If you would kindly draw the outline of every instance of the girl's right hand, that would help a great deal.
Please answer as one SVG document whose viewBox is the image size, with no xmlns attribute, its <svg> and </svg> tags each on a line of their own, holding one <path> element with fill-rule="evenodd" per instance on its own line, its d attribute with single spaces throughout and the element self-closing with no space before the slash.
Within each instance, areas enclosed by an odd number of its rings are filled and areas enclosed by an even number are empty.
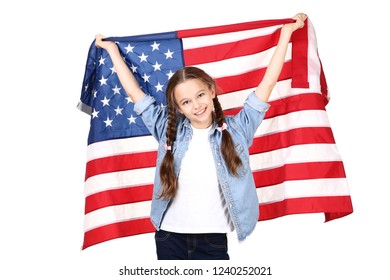
<svg viewBox="0 0 390 280">
<path fill-rule="evenodd" d="M 108 50 L 109 48 L 116 47 L 115 43 L 111 41 L 103 41 L 103 39 L 107 37 L 104 36 L 99 34 L 95 36 L 95 43 L 96 47 L 101 48 Z"/>
</svg>

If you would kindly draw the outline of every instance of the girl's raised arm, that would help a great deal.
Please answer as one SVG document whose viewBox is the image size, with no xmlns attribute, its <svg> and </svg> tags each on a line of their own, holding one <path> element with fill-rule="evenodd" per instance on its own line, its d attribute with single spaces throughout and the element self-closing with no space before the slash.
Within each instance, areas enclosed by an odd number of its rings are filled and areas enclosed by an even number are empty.
<svg viewBox="0 0 390 280">
<path fill-rule="evenodd" d="M 103 41 L 104 36 L 100 35 L 96 35 L 96 41 L 95 43 L 97 47 L 104 48 L 109 54 L 112 61 L 114 65 L 115 70 L 121 83 L 127 94 L 132 100 L 135 103 L 141 99 L 145 94 L 141 89 L 137 81 L 124 61 L 122 57 L 119 52 L 119 50 L 117 46 L 114 42 L 110 41 Z"/>
<path fill-rule="evenodd" d="M 284 62 L 288 46 L 292 33 L 296 30 L 304 26 L 304 22 L 307 18 L 306 14 L 300 13 L 293 17 L 296 21 L 295 23 L 286 24 L 282 27 L 278 43 L 274 53 L 268 66 L 265 74 L 262 80 L 256 89 L 255 94 L 263 101 L 267 102 L 272 91 L 278 79 L 282 69 Z"/>
</svg>

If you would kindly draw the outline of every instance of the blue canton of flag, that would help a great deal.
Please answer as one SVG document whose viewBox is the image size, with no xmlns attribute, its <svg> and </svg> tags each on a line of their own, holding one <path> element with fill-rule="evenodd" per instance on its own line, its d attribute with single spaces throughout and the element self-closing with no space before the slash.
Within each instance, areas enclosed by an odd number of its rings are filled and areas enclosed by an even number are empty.
<svg viewBox="0 0 390 280">
<path fill-rule="evenodd" d="M 89 51 L 84 82 L 84 91 L 81 98 L 83 110 L 91 115 L 91 127 L 88 139 L 89 144 L 110 139 L 146 135 L 150 134 L 139 116 L 133 111 L 134 103 L 127 95 L 121 85 L 118 78 L 112 62 L 106 50 L 98 48 L 97 49 L 93 41 Z M 149 41 L 137 41 L 139 36 L 119 38 L 117 42 L 115 36 L 109 39 L 115 41 L 123 58 L 144 92 L 153 96 L 157 103 L 164 107 L 166 106 L 165 91 L 168 81 L 173 74 L 179 69 L 183 67 L 182 49 L 181 40 L 171 38 L 159 40 L 153 40 L 152 36 Z"/>
</svg>

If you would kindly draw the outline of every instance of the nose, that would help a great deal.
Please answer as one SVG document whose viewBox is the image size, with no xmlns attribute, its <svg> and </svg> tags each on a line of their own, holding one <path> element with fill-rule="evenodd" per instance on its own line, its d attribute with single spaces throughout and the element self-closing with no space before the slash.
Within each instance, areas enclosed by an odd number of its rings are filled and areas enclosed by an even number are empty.
<svg viewBox="0 0 390 280">
<path fill-rule="evenodd" d="M 193 109 L 197 110 L 199 106 L 199 104 L 195 99 L 193 102 Z"/>
</svg>

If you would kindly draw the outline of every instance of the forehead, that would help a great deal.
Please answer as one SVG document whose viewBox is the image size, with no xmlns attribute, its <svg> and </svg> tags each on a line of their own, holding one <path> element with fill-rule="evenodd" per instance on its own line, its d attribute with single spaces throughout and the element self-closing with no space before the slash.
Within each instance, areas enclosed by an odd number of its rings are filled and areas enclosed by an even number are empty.
<svg viewBox="0 0 390 280">
<path fill-rule="evenodd" d="M 200 92 L 208 89 L 207 85 L 201 81 L 197 79 L 189 79 L 177 85 L 174 92 L 175 96 L 177 100 L 187 97 L 192 97 Z"/>
</svg>

